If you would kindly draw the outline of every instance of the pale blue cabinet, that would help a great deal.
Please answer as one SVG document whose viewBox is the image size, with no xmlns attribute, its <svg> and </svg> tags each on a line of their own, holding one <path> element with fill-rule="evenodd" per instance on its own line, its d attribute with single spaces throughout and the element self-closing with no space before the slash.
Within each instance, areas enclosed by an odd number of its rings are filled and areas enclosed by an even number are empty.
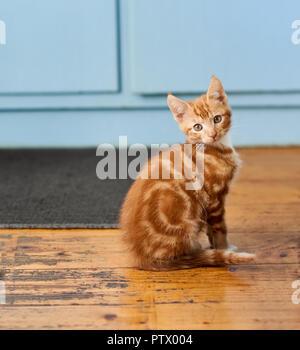
<svg viewBox="0 0 300 350">
<path fill-rule="evenodd" d="M 83 146 L 96 145 L 102 142 L 118 142 L 118 135 L 130 135 L 129 143 L 173 142 L 182 141 L 182 137 L 166 106 L 166 93 L 170 91 L 186 99 L 195 98 L 207 88 L 211 74 L 215 74 L 224 82 L 234 114 L 235 143 L 239 145 L 286 144 L 300 144 L 300 32 L 300 0 L 254 0 L 250 1 L 230 0 L 10 0 L 0 0 L 0 146 Z M 6 29 L 4 46 L 4 24 Z"/>
<path fill-rule="evenodd" d="M 292 30 L 291 25 L 295 19 L 300 18 L 300 1 L 262 0 L 241 1 L 237 0 L 216 1 L 206 0 L 185 1 L 179 0 L 153 0 L 149 1 L 137 0 L 131 0 L 132 14 L 131 38 L 133 43 L 132 52 L 132 85 L 134 92 L 150 94 L 169 91 L 188 92 L 198 92 L 206 89 L 208 76 L 213 73 L 225 81 L 228 90 L 242 92 L 300 90 L 300 51 L 298 46 L 292 44 L 291 39 Z"/>
<path fill-rule="evenodd" d="M 115 0 L 0 0 L 0 19 L 5 19 L 7 30 L 6 46 L 1 47 L 0 56 L 0 93 L 73 93 L 96 92 L 118 92 L 117 28 L 116 5 Z"/>
</svg>

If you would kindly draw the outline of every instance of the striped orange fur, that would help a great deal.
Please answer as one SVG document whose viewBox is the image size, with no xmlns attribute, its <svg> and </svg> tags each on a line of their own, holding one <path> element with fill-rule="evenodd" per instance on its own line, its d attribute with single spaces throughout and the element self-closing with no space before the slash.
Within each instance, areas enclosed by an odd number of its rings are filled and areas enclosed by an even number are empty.
<svg viewBox="0 0 300 350">
<path fill-rule="evenodd" d="M 193 181 L 184 174 L 182 178 L 176 178 L 176 165 L 174 161 L 177 156 L 184 155 L 185 150 L 183 145 L 171 148 L 171 156 L 168 161 L 171 170 L 169 179 L 164 179 L 162 175 L 165 167 L 164 154 L 170 150 L 161 152 L 155 157 L 149 160 L 127 194 L 122 207 L 120 217 L 120 225 L 125 243 L 129 249 L 134 265 L 142 269 L 155 270 L 167 270 L 241 263 L 247 263 L 255 258 L 252 254 L 234 252 L 228 241 L 224 207 L 225 199 L 232 181 L 239 167 L 240 162 L 237 154 L 229 143 L 227 137 L 231 122 L 231 110 L 227 102 L 227 97 L 220 80 L 213 76 L 206 94 L 192 101 L 186 102 L 170 94 L 168 96 L 168 105 L 175 119 L 186 136 L 186 144 L 191 144 L 191 167 L 197 171 L 196 162 L 198 155 L 198 145 L 204 145 L 204 179 L 203 186 L 198 189 L 187 189 L 187 183 Z M 207 233 L 211 247 L 204 251 L 199 242 L 200 233 Z M 159 178 L 152 179 L 142 175 L 146 173 L 150 174 L 157 167 Z"/>
</svg>

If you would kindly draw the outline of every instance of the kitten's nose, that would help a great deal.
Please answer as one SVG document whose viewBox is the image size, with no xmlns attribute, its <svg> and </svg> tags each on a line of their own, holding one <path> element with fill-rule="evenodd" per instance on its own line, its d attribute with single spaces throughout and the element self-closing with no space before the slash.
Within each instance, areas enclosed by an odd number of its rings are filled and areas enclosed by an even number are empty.
<svg viewBox="0 0 300 350">
<path fill-rule="evenodd" d="M 208 136 L 214 139 L 214 141 L 217 135 L 217 133 L 215 132 L 213 133 L 212 133 Z"/>
</svg>

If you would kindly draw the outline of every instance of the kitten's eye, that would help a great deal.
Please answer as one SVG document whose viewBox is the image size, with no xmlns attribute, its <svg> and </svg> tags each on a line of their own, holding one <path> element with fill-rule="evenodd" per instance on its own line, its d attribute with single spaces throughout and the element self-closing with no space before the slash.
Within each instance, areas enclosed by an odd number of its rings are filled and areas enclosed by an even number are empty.
<svg viewBox="0 0 300 350">
<path fill-rule="evenodd" d="M 214 117 L 214 123 L 220 123 L 222 120 L 222 116 L 220 115 L 218 115 Z"/>
<path fill-rule="evenodd" d="M 194 130 L 198 132 L 202 130 L 202 128 L 203 128 L 201 124 L 195 124 L 193 127 Z"/>
</svg>

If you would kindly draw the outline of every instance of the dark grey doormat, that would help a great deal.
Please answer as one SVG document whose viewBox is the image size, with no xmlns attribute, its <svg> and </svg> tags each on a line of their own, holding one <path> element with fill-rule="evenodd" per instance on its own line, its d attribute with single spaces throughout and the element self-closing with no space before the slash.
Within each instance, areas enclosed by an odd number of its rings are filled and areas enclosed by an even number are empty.
<svg viewBox="0 0 300 350">
<path fill-rule="evenodd" d="M 96 166 L 100 159 L 96 154 L 96 149 L 72 150 L 0 150 L 0 199 L 0 228 L 116 228 L 118 224 L 119 209 L 132 181 L 128 180 L 99 180 L 96 175 Z"/>
</svg>

